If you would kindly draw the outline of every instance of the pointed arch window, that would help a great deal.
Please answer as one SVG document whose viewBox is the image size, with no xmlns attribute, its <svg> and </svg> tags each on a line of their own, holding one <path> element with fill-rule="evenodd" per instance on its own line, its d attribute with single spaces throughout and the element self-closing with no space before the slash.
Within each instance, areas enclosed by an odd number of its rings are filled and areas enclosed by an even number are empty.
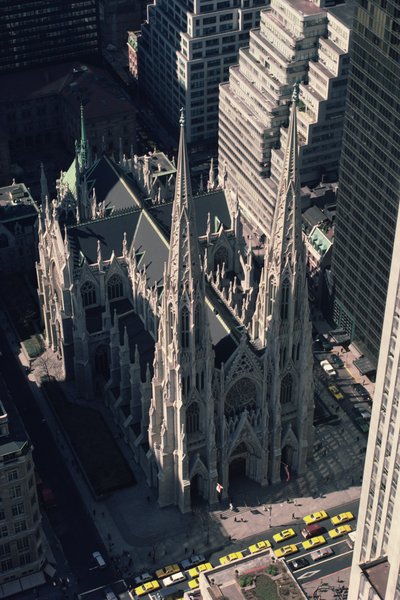
<svg viewBox="0 0 400 600">
<path fill-rule="evenodd" d="M 283 379 L 281 385 L 281 404 L 285 404 L 292 401 L 292 395 L 293 381 L 292 376 L 289 372 Z"/>
<path fill-rule="evenodd" d="M 288 317 L 289 307 L 289 280 L 285 279 L 282 286 L 281 308 L 281 319 L 285 321 Z"/>
<path fill-rule="evenodd" d="M 200 427 L 200 411 L 199 406 L 197 402 L 192 402 L 188 408 L 186 414 L 186 428 L 188 435 L 199 431 Z"/>
<path fill-rule="evenodd" d="M 107 294 L 109 300 L 112 300 L 123 297 L 123 283 L 121 279 L 118 275 L 114 274 L 109 279 L 107 283 Z"/>
<path fill-rule="evenodd" d="M 181 317 L 181 344 L 183 348 L 188 348 L 189 346 L 189 312 L 187 307 L 186 306 L 182 308 Z"/>
<path fill-rule="evenodd" d="M 200 307 L 197 303 L 195 310 L 195 341 L 196 345 L 200 343 L 201 335 L 201 314 Z"/>
<path fill-rule="evenodd" d="M 94 284 L 88 281 L 86 281 L 81 287 L 81 292 L 82 302 L 84 307 L 90 306 L 96 304 L 96 292 Z"/>
<path fill-rule="evenodd" d="M 274 277 L 269 278 L 268 289 L 268 315 L 269 317 L 272 313 L 276 295 L 276 285 Z"/>
<path fill-rule="evenodd" d="M 219 266 L 222 270 L 222 266 L 225 265 L 225 270 L 229 270 L 229 259 L 228 250 L 223 246 L 219 246 L 215 253 L 214 258 L 214 270 L 216 271 L 218 267 Z"/>
</svg>

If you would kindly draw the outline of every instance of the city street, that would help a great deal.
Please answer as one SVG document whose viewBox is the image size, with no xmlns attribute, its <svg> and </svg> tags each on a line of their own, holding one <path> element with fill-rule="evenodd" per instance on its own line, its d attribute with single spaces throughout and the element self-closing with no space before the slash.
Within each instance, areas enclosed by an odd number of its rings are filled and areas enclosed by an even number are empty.
<svg viewBox="0 0 400 600">
<path fill-rule="evenodd" d="M 0 369 L 5 382 L 19 412 L 34 446 L 33 455 L 36 469 L 42 479 L 54 492 L 56 499 L 56 506 L 47 510 L 48 518 L 55 535 L 50 543 L 57 546 L 57 540 L 61 544 L 66 563 L 57 565 L 57 574 L 62 577 L 68 577 L 75 589 L 85 589 L 107 583 L 115 578 L 113 571 L 108 567 L 102 570 L 96 569 L 91 552 L 98 550 L 106 555 L 100 538 L 87 513 L 68 471 L 48 429 L 47 423 L 43 418 L 21 370 L 19 363 L 11 351 L 2 328 L 0 334 Z M 58 572 L 61 566 L 63 572 Z"/>
</svg>

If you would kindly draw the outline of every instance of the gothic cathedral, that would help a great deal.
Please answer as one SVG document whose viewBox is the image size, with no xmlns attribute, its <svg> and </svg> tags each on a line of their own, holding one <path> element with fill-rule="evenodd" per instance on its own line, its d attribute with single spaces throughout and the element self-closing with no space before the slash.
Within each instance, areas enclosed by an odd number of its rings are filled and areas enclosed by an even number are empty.
<svg viewBox="0 0 400 600">
<path fill-rule="evenodd" d="M 76 160 L 57 182 L 57 198 L 49 202 L 45 177 L 42 172 L 42 208 L 39 224 L 39 262 L 37 266 L 39 293 L 47 343 L 60 355 L 66 378 L 74 379 L 80 394 L 94 403 L 105 403 L 151 486 L 157 489 L 159 506 L 177 505 L 183 513 L 189 511 L 196 496 L 212 504 L 217 501 L 217 484 L 222 485 L 222 495 L 227 498 L 231 474 L 236 469 L 263 486 L 280 482 L 282 465 L 297 475 L 303 473 L 312 454 L 314 397 L 312 367 L 312 343 L 301 224 L 296 109 L 297 96 L 294 92 L 283 168 L 278 193 L 272 234 L 260 267 L 242 233 L 240 210 L 233 190 L 216 189 L 212 164 L 206 193 L 192 194 L 183 113 L 180 122 L 180 138 L 177 166 L 159 151 L 143 157 L 120 155 L 118 161 L 105 155 L 91 158 L 82 113 L 81 140 L 76 147 Z M 227 206 L 236 206 L 232 215 Z"/>
</svg>

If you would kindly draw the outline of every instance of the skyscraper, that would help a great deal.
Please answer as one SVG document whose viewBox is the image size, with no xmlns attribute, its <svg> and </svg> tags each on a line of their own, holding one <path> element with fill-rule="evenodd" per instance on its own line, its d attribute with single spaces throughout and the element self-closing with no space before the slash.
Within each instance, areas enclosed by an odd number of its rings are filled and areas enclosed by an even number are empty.
<svg viewBox="0 0 400 600">
<path fill-rule="evenodd" d="M 335 289 L 334 321 L 344 327 L 363 353 L 376 360 L 378 355 L 396 220 L 399 204 L 400 176 L 399 166 L 400 152 L 400 104 L 399 100 L 400 78 L 400 6 L 398 1 L 362 0 L 357 10 L 354 26 L 340 174 L 333 265 Z"/>
<path fill-rule="evenodd" d="M 36 0 L 0 0 L 0 73 L 28 67 L 69 60 L 80 57 L 96 56 L 99 48 L 97 5 L 97 0 Z"/>
<path fill-rule="evenodd" d="M 249 30 L 259 24 L 260 8 L 268 4 L 268 0 L 169 0 L 165 2 L 155 0 L 155 3 L 148 6 L 148 18 L 142 29 L 138 52 L 139 68 L 139 84 L 173 127 L 177 125 L 180 107 L 185 107 L 187 135 L 187 142 L 216 138 L 218 127 L 218 84 L 227 80 L 229 65 L 236 63 L 239 48 L 248 44 Z"/>
<path fill-rule="evenodd" d="M 324 3 L 283 0 L 271 0 L 270 6 L 261 13 L 260 28 L 250 32 L 250 47 L 239 50 L 239 64 L 230 68 L 229 81 L 220 86 L 219 133 L 219 183 L 234 191 L 233 197 L 238 197 L 243 216 L 256 231 L 270 235 L 278 183 L 282 167 L 289 110 L 289 101 L 293 83 L 301 83 L 298 122 L 300 153 L 300 177 L 302 185 L 318 183 L 323 175 L 333 181 L 337 178 L 341 143 L 353 8 L 352 1 L 327 9 L 322 7 Z"/>
<path fill-rule="evenodd" d="M 357 527 L 357 534 L 350 580 L 349 600 L 366 600 L 372 598 L 394 600 L 400 598 L 400 556 L 399 549 L 400 531 L 398 519 L 400 504 L 400 488 L 399 484 L 400 468 L 400 337 L 400 216 L 399 214 L 393 251 L 393 255 L 382 334 L 373 409 L 366 458 Z"/>
</svg>

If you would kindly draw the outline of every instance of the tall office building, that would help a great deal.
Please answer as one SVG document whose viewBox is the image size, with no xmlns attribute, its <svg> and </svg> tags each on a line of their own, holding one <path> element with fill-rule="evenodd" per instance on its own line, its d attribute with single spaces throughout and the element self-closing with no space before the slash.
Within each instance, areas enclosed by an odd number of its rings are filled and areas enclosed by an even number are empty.
<svg viewBox="0 0 400 600">
<path fill-rule="evenodd" d="M 400 598 L 400 527 L 398 519 L 400 507 L 400 412 L 399 408 L 400 392 L 400 216 L 399 213 L 394 244 L 392 265 L 390 274 L 380 350 L 375 393 L 366 458 L 357 527 L 357 535 L 355 544 L 348 597 L 352 600 L 376 599 L 393 600 Z"/>
<path fill-rule="evenodd" d="M 239 64 L 230 68 L 229 82 L 220 86 L 219 135 L 219 183 L 233 191 L 233 204 L 238 198 L 244 219 L 259 233 L 270 234 L 277 188 L 283 161 L 283 152 L 286 142 L 289 101 L 293 83 L 301 81 L 298 123 L 300 151 L 300 175 L 302 185 L 317 184 L 323 176 L 333 180 L 338 176 L 348 65 L 348 51 L 350 42 L 353 7 L 351 2 L 329 9 L 320 7 L 317 2 L 298 0 L 271 0 L 270 7 L 262 11 L 260 28 L 250 32 L 250 46 L 239 51 Z"/>
<path fill-rule="evenodd" d="M 185 107 L 187 142 L 216 138 L 218 129 L 218 85 L 228 78 L 229 66 L 237 62 L 239 48 L 248 44 L 249 30 L 259 25 L 260 9 L 268 4 L 268 0 L 170 0 L 166 2 L 155 0 L 154 4 L 149 5 L 147 22 L 142 26 L 142 35 L 139 41 L 138 55 L 139 67 L 139 84 L 167 120 L 175 127 L 178 121 L 180 108 Z"/>
<path fill-rule="evenodd" d="M 49 63 L 60 62 L 81 57 L 94 57 L 98 54 L 99 44 L 97 6 L 97 0 L 24 0 L 0 0 L 0 73 L 33 66 L 42 66 Z"/>
<path fill-rule="evenodd" d="M 397 213 L 399 205 L 400 175 L 399 167 L 400 151 L 400 3 L 396 0 L 362 0 L 357 10 L 354 26 L 340 174 L 333 265 L 335 289 L 334 321 L 345 328 L 362 352 L 370 358 L 377 360 L 381 334 Z"/>
</svg>

